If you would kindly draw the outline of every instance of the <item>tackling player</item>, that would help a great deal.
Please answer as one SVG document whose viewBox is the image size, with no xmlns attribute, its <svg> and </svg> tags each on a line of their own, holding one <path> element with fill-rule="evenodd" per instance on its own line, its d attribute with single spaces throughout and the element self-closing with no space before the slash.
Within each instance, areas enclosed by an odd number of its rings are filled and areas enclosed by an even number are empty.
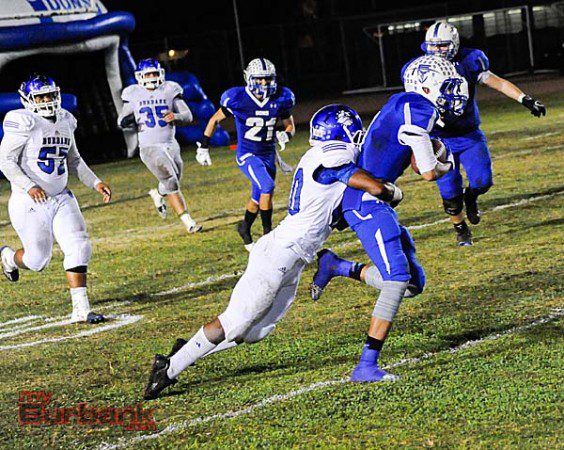
<svg viewBox="0 0 564 450">
<path fill-rule="evenodd" d="M 44 76 L 33 76 L 21 84 L 19 92 L 24 109 L 13 110 L 6 114 L 3 124 L 5 134 L 0 144 L 0 169 L 11 183 L 12 192 L 8 206 L 10 220 L 24 247 L 15 252 L 8 246 L 0 247 L 0 255 L 4 273 L 10 281 L 15 282 L 19 280 L 19 268 L 39 272 L 46 268 L 51 259 L 54 240 L 58 243 L 64 255 L 63 264 L 70 288 L 73 310 L 70 320 L 97 323 L 105 320 L 102 315 L 91 312 L 87 292 L 87 267 L 92 255 L 92 247 L 77 200 L 67 186 L 69 172 L 75 174 L 83 184 L 99 192 L 103 196 L 104 204 L 111 200 L 111 189 L 93 173 L 81 157 L 77 149 L 74 134 L 77 124 L 75 117 L 61 106 L 60 89 L 51 78 Z"/>
<path fill-rule="evenodd" d="M 311 288 L 312 298 L 317 299 L 333 276 L 343 276 L 361 280 L 381 290 L 373 312 L 365 344 L 358 364 L 352 373 L 351 381 L 374 382 L 396 378 L 379 367 L 378 362 L 379 356 L 403 297 L 416 295 L 423 291 L 425 280 L 425 274 L 415 255 L 415 245 L 407 229 L 400 224 L 394 210 L 387 204 L 369 194 L 356 189 L 346 188 L 343 199 L 344 218 L 360 240 L 365 250 L 377 269 L 369 270 L 362 265 L 341 259 L 329 251 L 319 252 L 318 267 Z M 407 67 L 404 77 L 405 92 L 393 95 L 373 120 L 364 138 L 358 165 L 376 178 L 393 184 L 410 164 L 413 155 L 421 176 L 428 181 L 439 179 L 452 169 L 454 162 L 448 159 L 448 152 L 434 151 L 429 134 L 439 119 L 463 113 L 468 97 L 467 82 L 456 73 L 453 63 L 436 56 L 423 56 L 415 60 Z"/>
<path fill-rule="evenodd" d="M 123 108 L 118 118 L 118 125 L 123 129 L 136 129 L 138 136 L 140 158 L 159 182 L 157 189 L 151 189 L 149 193 L 161 218 L 167 218 L 166 197 L 188 232 L 192 233 L 200 231 L 202 227 L 193 220 L 187 210 L 186 202 L 180 189 L 180 182 L 183 171 L 183 162 L 179 145 L 175 138 L 175 125 L 188 125 L 193 119 L 192 113 L 182 97 L 183 93 L 181 86 L 174 82 L 165 80 L 165 71 L 156 59 L 150 58 L 139 61 L 135 74 L 138 84 L 126 87 L 122 92 Z"/>
<path fill-rule="evenodd" d="M 301 159 L 295 172 L 289 199 L 288 215 L 272 232 L 260 238 L 251 251 L 247 268 L 235 287 L 226 310 L 215 319 L 202 327 L 189 341 L 177 340 L 169 356 L 156 355 L 149 381 L 144 394 L 144 399 L 155 399 L 161 391 L 175 382 L 179 374 L 199 359 L 214 352 L 227 349 L 241 343 L 256 343 L 271 333 L 293 303 L 301 274 L 305 265 L 313 260 L 317 251 L 331 233 L 331 225 L 340 215 L 340 205 L 346 185 L 366 191 L 370 196 L 398 204 L 402 197 L 401 191 L 391 183 L 380 182 L 355 165 L 359 147 L 353 143 L 362 131 L 362 123 L 357 113 L 346 105 L 329 105 L 319 110 L 311 119 L 310 140 L 312 147 Z"/>
<path fill-rule="evenodd" d="M 196 158 L 201 165 L 210 165 L 209 147 L 210 139 L 219 123 L 231 115 L 235 118 L 238 140 L 236 158 L 238 166 L 251 182 L 252 188 L 251 197 L 247 204 L 243 221 L 238 224 L 237 230 L 243 240 L 246 249 L 250 251 L 253 242 L 251 228 L 260 211 L 264 235 L 272 230 L 272 213 L 276 171 L 275 160 L 277 160 L 282 170 L 286 171 L 287 166 L 280 158 L 276 150 L 276 142 L 283 150 L 296 131 L 291 111 L 295 104 L 294 94 L 287 87 L 278 87 L 276 79 L 276 70 L 274 64 L 265 58 L 256 58 L 250 62 L 244 72 L 246 87 L 234 87 L 224 92 L 221 97 L 221 107 L 210 119 L 205 129 L 202 141 L 198 146 Z M 283 130 L 274 131 L 279 118 L 282 122 Z"/>
<path fill-rule="evenodd" d="M 442 21 L 434 24 L 428 29 L 422 48 L 427 54 L 441 56 L 453 62 L 459 74 L 467 80 L 469 87 L 469 100 L 467 108 L 462 115 L 445 118 L 443 127 L 434 129 L 432 136 L 441 138 L 454 156 L 456 169 L 437 181 L 445 211 L 450 217 L 457 235 L 457 241 L 460 246 L 473 245 L 471 232 L 464 219 L 463 207 L 466 206 L 466 214 L 471 224 L 479 224 L 480 214 L 477 203 L 478 196 L 487 192 L 493 184 L 492 165 L 486 137 L 479 127 L 480 119 L 476 98 L 476 85 L 483 84 L 523 104 L 536 118 L 546 114 L 546 109 L 543 104 L 523 92 L 511 82 L 491 73 L 489 60 L 482 50 L 460 47 L 458 30 L 449 23 Z M 460 171 L 460 165 L 464 166 L 468 180 L 468 186 L 463 189 L 463 181 Z M 406 67 L 409 63 L 402 70 L 402 78 Z"/>
</svg>

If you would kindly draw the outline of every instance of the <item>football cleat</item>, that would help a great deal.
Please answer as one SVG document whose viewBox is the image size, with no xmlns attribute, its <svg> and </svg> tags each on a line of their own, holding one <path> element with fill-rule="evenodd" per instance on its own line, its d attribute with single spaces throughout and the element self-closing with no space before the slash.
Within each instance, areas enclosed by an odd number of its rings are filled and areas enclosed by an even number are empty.
<svg viewBox="0 0 564 450">
<path fill-rule="evenodd" d="M 170 365 L 170 358 L 163 355 L 158 354 L 155 355 L 148 383 L 145 389 L 143 397 L 146 400 L 156 399 L 163 390 L 170 386 L 175 384 L 178 380 L 174 379 L 170 379 L 167 374 L 167 371 Z"/>
<path fill-rule="evenodd" d="M 351 382 L 372 382 L 391 381 L 395 381 L 399 379 L 398 375 L 391 374 L 382 369 L 376 364 L 365 364 L 361 361 L 355 368 L 352 373 L 350 379 Z"/>
<path fill-rule="evenodd" d="M 95 313 L 90 311 L 87 315 L 86 319 L 86 323 L 91 324 L 96 324 L 100 323 L 105 322 L 106 318 L 101 314 Z"/>
<path fill-rule="evenodd" d="M 457 242 L 459 246 L 469 246 L 473 245 L 472 234 L 470 229 L 464 222 L 462 226 L 455 226 L 456 238 Z"/>
<path fill-rule="evenodd" d="M 471 194 L 471 191 L 467 189 L 464 189 L 464 201 L 466 209 L 466 214 L 468 219 L 471 224 L 475 225 L 479 223 L 481 218 L 477 203 L 477 196 Z"/>
<path fill-rule="evenodd" d="M 167 358 L 170 358 L 178 352 L 188 341 L 184 340 L 186 339 L 178 338 L 175 342 L 170 352 L 167 356 Z"/>
<path fill-rule="evenodd" d="M 148 192 L 153 201 L 158 214 L 164 220 L 167 216 L 167 208 L 166 203 L 164 197 L 159 194 L 157 189 L 152 189 Z"/>
<path fill-rule="evenodd" d="M 0 256 L 2 267 L 3 272 L 5 276 L 9 281 L 13 282 L 17 282 L 19 279 L 19 270 L 17 266 L 11 265 L 8 261 L 8 254 L 14 253 L 12 249 L 8 246 L 0 247 Z"/>
<path fill-rule="evenodd" d="M 318 269 L 314 275 L 313 280 L 310 286 L 310 294 L 312 299 L 316 301 L 320 298 L 325 288 L 333 277 L 337 276 L 335 271 L 342 259 L 338 257 L 335 253 L 327 249 L 324 249 L 317 253 L 317 261 Z"/>
</svg>

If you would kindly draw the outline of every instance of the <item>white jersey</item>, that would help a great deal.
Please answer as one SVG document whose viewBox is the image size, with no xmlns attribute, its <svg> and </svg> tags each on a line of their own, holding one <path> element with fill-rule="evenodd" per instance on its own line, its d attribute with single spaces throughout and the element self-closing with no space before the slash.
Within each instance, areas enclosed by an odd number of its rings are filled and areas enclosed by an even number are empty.
<svg viewBox="0 0 564 450">
<path fill-rule="evenodd" d="M 12 191 L 26 193 L 32 187 L 36 185 L 40 187 L 50 196 L 54 196 L 64 191 L 67 187 L 69 171 L 77 174 L 82 182 L 92 188 L 100 181 L 92 172 L 81 158 L 76 147 L 74 132 L 77 126 L 76 118 L 67 110 L 61 109 L 57 112 L 55 122 L 25 109 L 19 109 L 8 112 L 5 117 L 3 124 L 5 134 L 0 145 L 0 169 L 11 183 Z"/>
<path fill-rule="evenodd" d="M 175 133 L 175 126 L 173 122 L 169 123 L 165 122 L 163 118 L 167 113 L 173 111 L 173 104 L 175 99 L 182 96 L 183 90 L 180 85 L 175 82 L 169 81 L 165 81 L 162 85 L 152 91 L 136 84 L 126 87 L 123 91 L 121 96 L 123 101 L 128 103 L 132 109 L 137 124 L 139 147 L 146 147 L 161 144 L 169 144 L 173 142 Z"/>
<path fill-rule="evenodd" d="M 313 177 L 315 171 L 321 166 L 328 168 L 334 168 L 351 163 L 355 163 L 358 156 L 358 146 L 337 141 L 328 141 L 315 146 L 308 150 L 301 159 L 295 172 L 289 199 L 289 213 L 283 221 L 273 231 L 276 242 L 291 248 L 303 259 L 309 263 L 314 259 L 316 253 L 330 235 L 333 213 L 340 205 L 346 185 L 338 181 L 327 185 L 317 182 Z"/>
</svg>

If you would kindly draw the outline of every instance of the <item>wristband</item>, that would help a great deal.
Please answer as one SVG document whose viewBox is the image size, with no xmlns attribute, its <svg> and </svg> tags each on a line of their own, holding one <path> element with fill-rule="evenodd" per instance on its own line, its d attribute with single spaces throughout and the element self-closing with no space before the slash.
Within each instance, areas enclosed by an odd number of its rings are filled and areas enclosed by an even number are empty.
<svg viewBox="0 0 564 450">
<path fill-rule="evenodd" d="M 204 134 L 201 143 L 201 147 L 204 148 L 209 148 L 210 141 L 210 137 L 209 137 Z"/>
</svg>

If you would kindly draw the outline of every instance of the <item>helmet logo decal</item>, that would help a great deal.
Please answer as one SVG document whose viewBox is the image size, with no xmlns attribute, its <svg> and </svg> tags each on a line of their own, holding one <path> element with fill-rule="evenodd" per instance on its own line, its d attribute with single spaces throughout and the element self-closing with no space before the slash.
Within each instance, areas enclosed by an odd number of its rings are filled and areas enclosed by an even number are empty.
<svg viewBox="0 0 564 450">
<path fill-rule="evenodd" d="M 342 125 L 345 126 L 349 126 L 353 124 L 353 121 L 350 112 L 344 110 L 340 110 L 337 114 L 337 122 Z"/>
<path fill-rule="evenodd" d="M 431 66 L 430 64 L 420 64 L 417 68 L 417 72 L 419 81 L 422 83 L 426 81 L 431 71 L 432 72 L 436 72 Z"/>
</svg>

